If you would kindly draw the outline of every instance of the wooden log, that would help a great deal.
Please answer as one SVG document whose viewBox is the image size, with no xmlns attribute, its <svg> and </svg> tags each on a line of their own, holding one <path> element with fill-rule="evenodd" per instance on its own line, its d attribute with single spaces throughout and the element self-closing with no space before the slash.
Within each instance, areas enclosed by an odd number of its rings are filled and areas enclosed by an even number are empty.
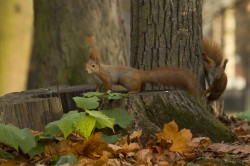
<svg viewBox="0 0 250 166">
<path fill-rule="evenodd" d="M 75 104 L 72 98 L 76 96 L 80 96 L 83 92 L 88 91 L 94 91 L 94 86 L 85 85 L 83 86 L 65 86 L 45 88 L 30 90 L 22 92 L 8 94 L 4 96 L 0 97 L 0 123 L 6 124 L 11 123 L 16 126 L 20 128 L 29 128 L 35 130 L 44 131 L 44 126 L 50 122 L 60 119 L 63 113 L 65 113 L 76 108 Z"/>
</svg>

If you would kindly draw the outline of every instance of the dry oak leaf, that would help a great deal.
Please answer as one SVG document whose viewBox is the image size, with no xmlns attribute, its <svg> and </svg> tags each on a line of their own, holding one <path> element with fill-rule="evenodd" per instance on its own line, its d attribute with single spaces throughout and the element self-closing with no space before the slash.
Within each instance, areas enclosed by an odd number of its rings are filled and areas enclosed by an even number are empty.
<svg viewBox="0 0 250 166">
<path fill-rule="evenodd" d="M 132 140 L 136 138 L 139 138 L 142 134 L 142 130 L 137 130 L 139 131 L 135 131 L 129 136 L 130 140 Z"/>
<path fill-rule="evenodd" d="M 215 152 L 223 152 L 224 153 L 235 150 L 237 147 L 232 145 L 220 143 L 215 143 L 210 145 L 206 148 L 210 149 Z"/>
<path fill-rule="evenodd" d="M 57 154 L 61 155 L 65 155 L 71 153 L 72 153 L 72 142 L 68 140 L 64 140 L 58 143 L 54 142 L 52 142 L 50 143 L 45 146 L 44 153 L 45 156 L 50 157 Z"/>
<path fill-rule="evenodd" d="M 127 143 L 123 145 L 121 149 L 121 152 L 126 153 L 132 152 L 136 150 L 141 149 L 141 148 L 138 143 L 133 143 L 127 144 Z"/>
<path fill-rule="evenodd" d="M 210 143 L 210 141 L 211 143 L 210 138 L 206 137 L 200 137 L 196 138 L 193 138 L 192 141 L 193 143 L 199 145 L 197 146 L 207 147 Z"/>
<path fill-rule="evenodd" d="M 108 144 L 104 142 L 101 138 L 102 133 L 98 132 L 93 135 L 91 135 L 87 138 L 89 139 L 84 140 L 84 142 L 77 150 L 79 154 L 79 151 L 81 151 L 81 154 L 88 157 L 93 158 L 97 156 L 97 155 L 102 156 L 103 156 L 103 152 L 106 151 L 113 153 L 113 151 L 109 146 L 108 148 Z"/>
<path fill-rule="evenodd" d="M 246 146 L 240 145 L 231 145 L 219 143 L 214 143 L 216 144 L 212 144 L 207 147 L 213 151 L 217 152 L 221 152 L 225 153 L 231 151 L 235 154 L 239 153 L 250 154 L 250 145 L 244 145 Z"/>
<path fill-rule="evenodd" d="M 158 141 L 163 142 L 172 142 L 172 146 L 168 149 L 171 151 L 178 152 L 182 154 L 192 152 L 192 151 L 194 147 L 194 143 L 192 143 L 192 135 L 189 129 L 182 129 L 179 133 L 177 124 L 173 121 L 169 123 L 164 125 L 164 127 L 163 132 L 156 134 Z"/>
<path fill-rule="evenodd" d="M 250 154 L 250 145 L 246 145 L 244 146 L 236 146 L 239 148 L 237 148 L 232 152 L 235 154 L 239 153 Z"/>
<path fill-rule="evenodd" d="M 154 157 L 153 154 L 150 149 L 142 149 L 140 150 L 134 155 L 137 161 L 138 161 L 137 164 L 139 165 L 139 162 L 143 162 L 141 163 L 140 164 L 145 164 L 149 166 L 153 165 L 151 161 L 152 161 Z"/>
</svg>

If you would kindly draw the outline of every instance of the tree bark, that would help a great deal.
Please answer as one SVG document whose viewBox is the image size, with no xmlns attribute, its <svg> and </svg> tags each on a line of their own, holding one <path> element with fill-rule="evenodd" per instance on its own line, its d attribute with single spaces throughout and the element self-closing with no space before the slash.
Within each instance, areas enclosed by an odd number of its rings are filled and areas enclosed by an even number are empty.
<svg viewBox="0 0 250 166">
<path fill-rule="evenodd" d="M 202 0 L 193 1 L 187 0 L 182 1 L 162 0 L 147 0 L 135 1 L 131 0 L 132 7 L 131 47 L 131 53 L 130 64 L 134 67 L 143 70 L 148 70 L 163 66 L 176 66 L 190 69 L 194 74 L 200 84 L 200 90 L 205 89 L 205 78 L 203 62 L 202 47 L 202 18 L 201 14 L 202 10 Z M 140 97 L 129 99 L 125 104 L 127 110 L 136 116 L 136 120 L 133 127 L 137 129 L 140 128 L 147 132 L 154 132 L 162 128 L 165 123 L 175 120 L 181 128 L 188 128 L 197 135 L 202 136 L 207 136 L 216 141 L 225 139 L 225 141 L 233 141 L 232 133 L 218 121 L 212 117 L 207 110 L 205 101 L 201 101 L 197 102 L 178 89 L 177 92 L 171 90 L 167 93 L 159 91 L 145 94 L 139 94 Z M 146 90 L 153 90 L 169 89 L 169 87 L 155 87 L 147 86 Z M 121 105 L 122 103 L 116 104 Z"/>
<path fill-rule="evenodd" d="M 40 131 L 44 131 L 44 127 L 50 122 L 60 119 L 63 114 L 68 112 L 72 110 L 76 110 L 77 108 L 72 98 L 76 96 L 80 96 L 83 92 L 90 91 L 94 91 L 94 86 L 84 85 L 86 86 L 73 86 L 75 87 L 67 86 L 53 87 L 38 89 L 30 90 L 22 92 L 17 93 L 13 93 L 0 97 L 0 123 L 6 124 L 10 123 L 20 128 L 28 128 Z"/>
<path fill-rule="evenodd" d="M 152 134 L 157 132 L 161 132 L 165 124 L 173 120 L 178 124 L 180 130 L 184 128 L 190 129 L 194 136 L 205 136 L 211 138 L 213 141 L 218 142 L 224 141 L 227 142 L 232 142 L 234 139 L 234 137 L 230 130 L 213 117 L 208 111 L 204 111 L 205 109 L 203 106 L 178 90 L 173 90 L 168 92 L 160 91 L 149 91 L 134 95 L 127 98 L 122 99 L 109 102 L 105 107 L 110 108 L 108 109 L 118 107 L 124 109 L 135 116 L 133 122 L 127 130 L 131 132 L 137 130 L 142 130 L 145 135 Z"/>
<path fill-rule="evenodd" d="M 202 88 L 204 88 L 204 77 L 202 51 L 202 24 L 201 9 L 202 7 L 201 0 L 195 1 L 186 0 L 182 1 L 160 0 L 143 0 L 141 1 L 131 1 L 132 5 L 131 11 L 132 13 L 131 44 L 131 56 L 130 63 L 133 67 L 144 70 L 148 70 L 162 66 L 174 66 L 185 67 L 193 71 L 200 83 Z"/>
<path fill-rule="evenodd" d="M 90 78 L 85 69 L 85 63 L 88 58 L 88 47 L 86 43 L 86 37 L 89 35 L 94 35 L 96 40 L 96 45 L 101 49 L 102 58 L 105 63 L 118 64 L 122 65 L 126 64 L 127 49 L 125 37 L 124 29 L 121 23 L 119 5 L 118 0 L 97 0 L 93 1 L 83 0 L 41 0 L 43 1 L 35 0 L 34 2 L 35 22 L 34 28 L 35 26 L 34 42 L 29 79 L 28 88 L 46 87 L 59 84 L 69 84 L 73 85 L 86 83 Z"/>
</svg>

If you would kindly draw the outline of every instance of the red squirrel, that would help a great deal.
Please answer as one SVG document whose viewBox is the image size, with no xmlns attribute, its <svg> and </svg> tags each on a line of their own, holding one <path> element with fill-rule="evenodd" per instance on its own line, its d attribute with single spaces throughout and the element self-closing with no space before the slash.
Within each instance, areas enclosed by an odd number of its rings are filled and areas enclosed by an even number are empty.
<svg viewBox="0 0 250 166">
<path fill-rule="evenodd" d="M 228 59 L 225 59 L 222 67 L 221 64 L 223 58 L 221 49 L 214 43 L 210 42 L 210 41 L 205 39 L 203 42 L 204 52 L 205 50 L 204 59 L 204 64 L 205 70 L 207 73 L 212 75 L 213 79 L 211 86 L 206 90 L 202 93 L 206 94 L 210 93 L 208 97 L 207 96 L 208 101 L 213 101 L 219 99 L 220 96 L 222 95 L 226 88 L 227 82 L 227 76 L 225 72 L 226 65 L 228 61 Z"/>
<path fill-rule="evenodd" d="M 127 89 L 131 93 L 139 93 L 142 89 L 146 83 L 157 85 L 172 86 L 184 90 L 196 98 L 199 94 L 198 85 L 197 81 L 194 76 L 190 70 L 184 68 L 172 67 L 161 67 L 156 69 L 145 71 L 139 70 L 131 67 L 123 66 L 105 65 L 101 63 L 100 52 L 95 48 L 90 48 L 89 53 L 89 59 L 86 65 L 86 69 L 88 73 L 93 74 L 96 82 L 96 91 L 100 91 L 100 90 L 104 89 L 104 91 L 110 90 L 112 85 L 121 85 Z"/>
</svg>

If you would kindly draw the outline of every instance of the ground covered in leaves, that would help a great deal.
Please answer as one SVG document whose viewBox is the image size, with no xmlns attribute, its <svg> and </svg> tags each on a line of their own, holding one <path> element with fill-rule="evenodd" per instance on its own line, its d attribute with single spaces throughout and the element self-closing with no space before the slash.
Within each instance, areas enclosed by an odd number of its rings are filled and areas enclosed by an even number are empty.
<svg viewBox="0 0 250 166">
<path fill-rule="evenodd" d="M 147 141 L 143 146 L 141 140 L 142 131 L 137 131 L 121 138 L 115 144 L 109 144 L 103 141 L 101 138 L 102 133 L 97 133 L 90 135 L 87 140 L 80 136 L 80 134 L 75 132 L 71 134 L 65 139 L 56 139 L 52 138 L 43 139 L 44 151 L 41 155 L 36 155 L 32 158 L 5 145 L 1 144 L 0 150 L 6 152 L 6 155 L 0 157 L 5 159 L 0 159 L 0 166 L 5 166 L 20 165 L 24 166 L 35 165 L 39 166 L 46 165 L 75 165 L 84 166 L 90 165 L 97 166 L 101 165 L 108 166 L 120 166 L 141 165 L 154 166 L 152 165 L 167 166 L 171 165 L 206 166 L 237 165 L 236 166 L 250 165 L 250 127 L 249 122 L 233 118 L 221 117 L 220 119 L 235 135 L 235 142 L 231 144 L 225 143 L 211 143 L 210 139 L 206 137 L 193 138 L 190 130 L 186 129 L 178 130 L 177 124 L 173 121 L 165 125 L 163 131 L 154 135 L 148 136 Z M 59 134 L 56 138 L 60 138 Z M 5 158 L 9 157 L 9 161 Z"/>
</svg>

